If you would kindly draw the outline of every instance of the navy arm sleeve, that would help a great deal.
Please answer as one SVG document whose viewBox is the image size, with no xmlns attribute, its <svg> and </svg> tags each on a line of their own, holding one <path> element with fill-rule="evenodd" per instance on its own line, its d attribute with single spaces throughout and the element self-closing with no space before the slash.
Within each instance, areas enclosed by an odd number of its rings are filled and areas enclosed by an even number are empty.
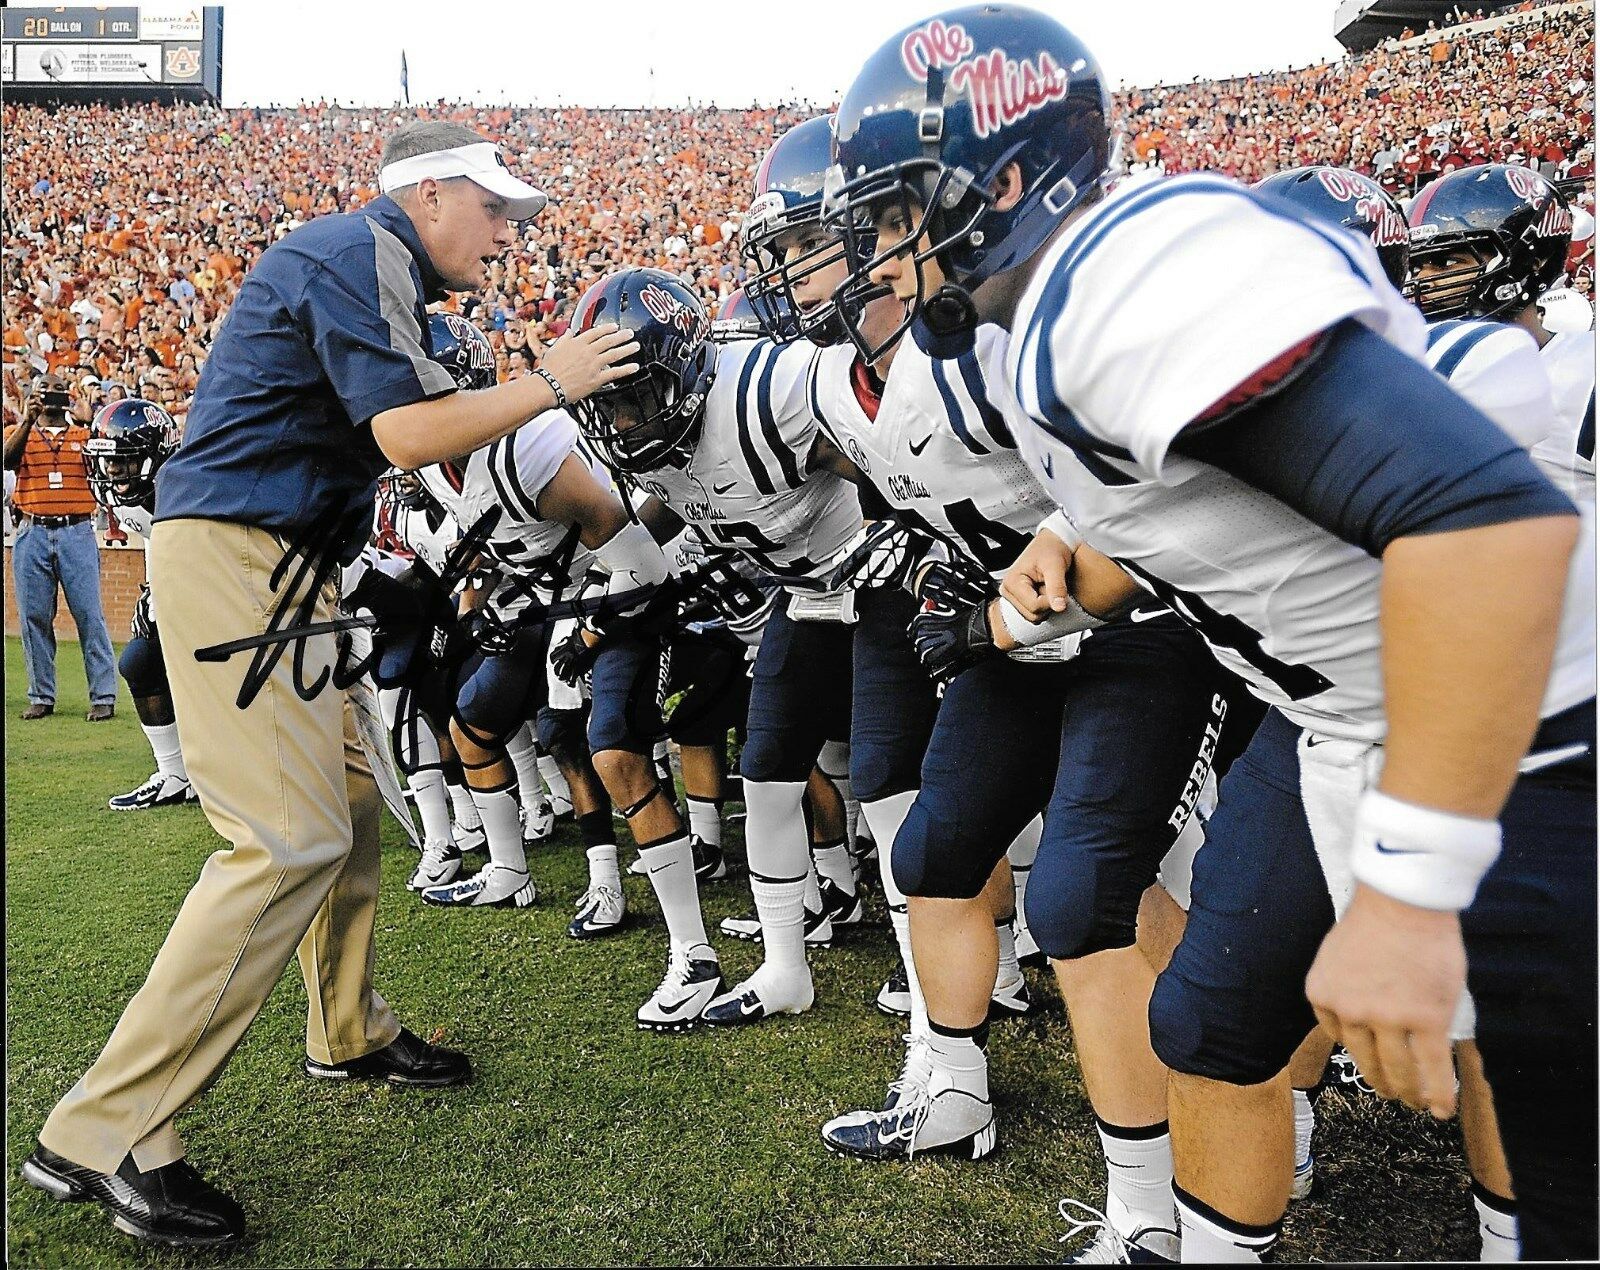
<svg viewBox="0 0 1600 1270">
<path fill-rule="evenodd" d="M 1268 395 L 1216 420 L 1191 425 L 1174 441 L 1176 451 L 1224 470 L 1245 483 L 1269 493 L 1327 531 L 1377 557 L 1394 539 L 1575 512 L 1573 505 L 1540 473 L 1526 452 L 1429 369 L 1353 320 L 1332 328 L 1313 358 Z"/>
</svg>

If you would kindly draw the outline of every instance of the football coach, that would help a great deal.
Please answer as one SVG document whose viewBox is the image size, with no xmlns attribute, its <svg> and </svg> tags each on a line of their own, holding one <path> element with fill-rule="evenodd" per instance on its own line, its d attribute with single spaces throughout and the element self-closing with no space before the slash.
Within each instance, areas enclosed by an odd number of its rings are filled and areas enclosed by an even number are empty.
<svg viewBox="0 0 1600 1270">
<path fill-rule="evenodd" d="M 496 145 L 457 123 L 420 122 L 401 127 L 383 146 L 379 198 L 360 210 L 316 219 L 267 249 L 242 285 L 203 368 L 181 449 L 161 470 L 152 545 L 152 581 L 191 778 L 213 828 L 231 844 L 206 860 L 141 988 L 129 1002 L 99 1058 L 49 1115 L 23 1177 L 61 1201 L 98 1201 L 125 1234 L 167 1244 L 218 1247 L 243 1237 L 243 1209 L 190 1165 L 173 1120 L 216 1079 L 297 949 L 309 999 L 306 1074 L 329 1079 L 380 1078 L 402 1086 L 451 1086 L 471 1076 L 467 1056 L 427 1044 L 403 1027 L 372 985 L 381 799 L 357 744 L 346 696 L 328 677 L 338 652 L 331 630 L 224 660 L 197 660 L 197 649 L 333 620 L 338 565 L 356 556 L 370 524 L 376 479 L 387 465 L 410 469 L 466 453 L 636 370 L 632 337 L 609 326 L 555 342 L 537 374 L 478 392 L 457 391 L 447 370 L 430 359 L 426 304 L 485 284 L 488 263 L 515 242 L 515 223 L 536 215 L 546 196 L 510 173 Z"/>
</svg>

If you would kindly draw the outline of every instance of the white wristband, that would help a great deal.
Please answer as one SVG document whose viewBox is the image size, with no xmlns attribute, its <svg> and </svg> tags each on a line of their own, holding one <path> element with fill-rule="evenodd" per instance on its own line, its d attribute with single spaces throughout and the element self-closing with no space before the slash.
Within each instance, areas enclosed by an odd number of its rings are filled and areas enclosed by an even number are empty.
<svg viewBox="0 0 1600 1270">
<path fill-rule="evenodd" d="M 1064 510 L 1057 510 L 1036 526 L 1038 531 L 1047 531 L 1059 539 L 1071 549 L 1076 549 L 1083 541 L 1081 533 Z"/>
<path fill-rule="evenodd" d="M 1502 830 L 1498 822 L 1462 816 L 1404 802 L 1374 790 L 1367 791 L 1358 807 L 1352 859 L 1353 876 L 1359 881 L 1407 904 L 1442 911 L 1460 911 L 1471 904 L 1481 879 L 1499 856 Z"/>
<path fill-rule="evenodd" d="M 1031 622 L 1005 597 L 1000 597 L 1000 608 L 1003 625 L 1019 647 L 1030 647 L 1103 625 L 1104 621 L 1091 614 L 1069 595 L 1066 610 L 1058 613 L 1052 612 L 1037 623 Z"/>
</svg>

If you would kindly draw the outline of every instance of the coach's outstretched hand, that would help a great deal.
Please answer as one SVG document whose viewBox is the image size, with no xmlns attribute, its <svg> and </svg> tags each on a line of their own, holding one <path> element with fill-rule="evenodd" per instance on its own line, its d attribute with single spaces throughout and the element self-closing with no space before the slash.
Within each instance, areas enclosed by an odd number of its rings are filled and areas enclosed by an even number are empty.
<svg viewBox="0 0 1600 1270">
<path fill-rule="evenodd" d="M 626 379 L 638 371 L 640 364 L 629 359 L 638 354 L 638 343 L 632 332 L 622 329 L 614 323 L 601 323 L 582 333 L 568 332 L 548 347 L 539 362 L 539 369 L 549 374 L 559 383 L 569 403 L 586 398 L 597 390 Z"/>
<path fill-rule="evenodd" d="M 1458 914 L 1406 904 L 1360 883 L 1348 909 L 1323 942 L 1306 982 L 1307 996 L 1323 1028 L 1348 1051 L 1376 1092 L 1446 1120 L 1456 1112 L 1456 1085 L 1449 1028 L 1465 982 L 1466 961 Z"/>
</svg>

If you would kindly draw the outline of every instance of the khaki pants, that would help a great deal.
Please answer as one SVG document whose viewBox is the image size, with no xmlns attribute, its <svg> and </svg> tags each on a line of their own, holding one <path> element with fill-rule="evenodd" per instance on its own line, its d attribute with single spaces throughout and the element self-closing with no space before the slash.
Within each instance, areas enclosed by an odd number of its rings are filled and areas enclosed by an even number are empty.
<svg viewBox="0 0 1600 1270">
<path fill-rule="evenodd" d="M 215 664 L 195 661 L 194 649 L 263 631 L 283 597 L 271 589 L 270 574 L 285 552 L 277 537 L 263 530 L 194 518 L 158 524 L 151 543 L 153 592 L 188 772 L 213 828 L 233 845 L 206 860 L 141 988 L 128 1004 L 99 1059 L 50 1114 L 39 1140 L 65 1158 L 100 1171 L 113 1172 L 130 1151 L 141 1170 L 159 1167 L 184 1156 L 172 1119 L 213 1083 L 297 950 L 309 998 L 307 1053 L 320 1062 L 343 1062 L 383 1047 L 397 1036 L 400 1025 L 373 988 L 373 927 L 379 884 L 379 794 L 358 744 L 345 694 L 329 685 L 308 702 L 295 691 L 293 648 L 286 650 L 252 702 L 241 711 L 236 700 L 253 652 Z M 307 640 L 302 681 L 313 684 L 336 652 L 331 634 Z M 328 621 L 332 594 L 322 594 L 307 621 Z"/>
</svg>

